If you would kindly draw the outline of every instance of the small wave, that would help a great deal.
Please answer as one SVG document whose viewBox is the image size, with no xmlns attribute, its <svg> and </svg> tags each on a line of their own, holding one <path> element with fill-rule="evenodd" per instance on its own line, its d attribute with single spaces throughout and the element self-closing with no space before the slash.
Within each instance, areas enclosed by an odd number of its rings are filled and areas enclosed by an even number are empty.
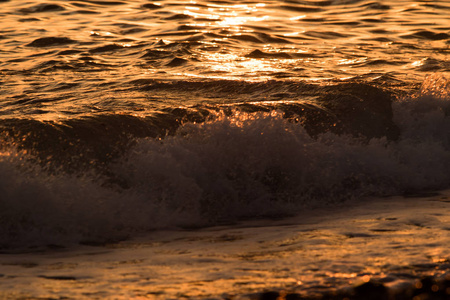
<svg viewBox="0 0 450 300">
<path fill-rule="evenodd" d="M 122 5 L 126 4 L 126 2 L 118 1 L 112 1 L 92 0 L 83 0 L 80 2 L 84 2 L 97 5 L 104 6 L 111 6 Z"/>
<path fill-rule="evenodd" d="M 366 8 L 364 9 L 381 10 L 388 10 L 392 8 L 388 5 L 387 5 L 377 2 L 374 1 L 374 2 L 365 3 L 360 6 Z"/>
<path fill-rule="evenodd" d="M 77 42 L 69 38 L 65 37 L 42 37 L 44 38 L 39 38 L 35 40 L 28 44 L 27 45 L 27 46 L 32 47 L 46 47 L 58 45 L 63 45 L 77 43 Z"/>
<path fill-rule="evenodd" d="M 170 61 L 170 62 L 166 64 L 166 66 L 171 67 L 176 67 L 181 66 L 187 63 L 189 61 L 187 60 L 182 58 L 176 57 L 174 58 Z"/>
<path fill-rule="evenodd" d="M 89 50 L 89 53 L 99 53 L 108 52 L 112 52 L 126 48 L 130 48 L 122 45 L 116 44 L 108 44 L 110 45 L 106 45 L 102 46 L 92 49 Z"/>
<path fill-rule="evenodd" d="M 309 37 L 324 39 L 332 39 L 343 38 L 351 36 L 351 34 L 345 34 L 337 32 L 325 31 L 306 31 L 304 34 Z"/>
<path fill-rule="evenodd" d="M 147 4 L 143 4 L 142 7 L 148 9 L 159 9 L 163 6 L 161 5 L 160 5 L 152 3 L 145 3 Z"/>
<path fill-rule="evenodd" d="M 294 58 L 288 53 L 278 52 L 273 53 L 263 52 L 263 51 L 256 49 L 258 50 L 254 50 L 250 53 L 246 55 L 246 57 L 251 58 L 265 58 L 290 59 Z"/>
<path fill-rule="evenodd" d="M 165 18 L 165 20 L 181 20 L 192 19 L 192 17 L 188 15 L 184 14 L 174 14 L 170 16 Z"/>
<path fill-rule="evenodd" d="M 319 12 L 323 10 L 321 7 L 314 6 L 296 5 L 283 5 L 282 8 L 287 10 L 299 12 Z"/>
<path fill-rule="evenodd" d="M 429 40 L 445 40 L 450 38 L 450 35 L 446 33 L 440 32 L 442 33 L 438 33 L 428 30 L 421 30 L 414 32 L 414 33 L 402 36 L 404 38 L 415 38 Z"/>
<path fill-rule="evenodd" d="M 51 4 L 43 3 L 28 8 L 24 8 L 20 9 L 20 12 L 28 14 L 31 13 L 54 12 L 55 11 L 64 11 L 65 9 L 63 6 L 55 4 Z"/>
</svg>

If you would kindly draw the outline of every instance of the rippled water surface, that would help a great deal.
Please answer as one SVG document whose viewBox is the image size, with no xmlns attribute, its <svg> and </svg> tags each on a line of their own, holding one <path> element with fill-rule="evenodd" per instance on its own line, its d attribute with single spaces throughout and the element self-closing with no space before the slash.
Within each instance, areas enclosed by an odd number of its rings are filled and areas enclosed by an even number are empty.
<svg viewBox="0 0 450 300">
<path fill-rule="evenodd" d="M 218 79 L 256 81 L 274 80 L 320 82 L 327 80 L 357 79 L 408 86 L 422 82 L 426 75 L 436 72 L 449 73 L 450 17 L 450 4 L 446 1 L 380 1 L 358 0 L 276 1 L 100 1 L 37 1 L 0 1 L 0 113 L 3 118 L 29 117 L 50 120 L 108 112 L 146 115 L 167 106 L 189 105 L 204 102 L 220 103 L 225 101 L 210 91 L 195 96 L 163 91 L 152 93 L 142 90 L 143 85 L 155 83 L 151 80 L 209 80 Z"/>
</svg>

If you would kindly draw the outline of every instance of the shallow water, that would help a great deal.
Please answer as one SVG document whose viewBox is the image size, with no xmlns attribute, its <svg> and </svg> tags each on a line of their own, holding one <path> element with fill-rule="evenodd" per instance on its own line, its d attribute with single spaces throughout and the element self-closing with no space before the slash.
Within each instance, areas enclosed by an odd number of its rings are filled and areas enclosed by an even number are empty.
<svg viewBox="0 0 450 300">
<path fill-rule="evenodd" d="M 330 205 L 358 197 L 419 193 L 448 188 L 450 161 L 449 79 L 450 7 L 446 1 L 397 1 L 390 3 L 371 1 L 245 1 L 238 4 L 231 1 L 79 1 L 0 1 L 0 120 L 2 144 L 0 155 L 0 215 L 3 225 L 0 231 L 0 247 L 22 247 L 89 240 L 117 240 L 144 231 L 175 226 L 194 227 L 234 222 L 243 219 L 294 214 L 305 209 Z"/>
<path fill-rule="evenodd" d="M 423 299 L 428 295 L 433 299 L 446 300 L 450 294 L 449 233 L 450 204 L 449 199 L 450 190 L 438 195 L 412 198 L 390 197 L 367 203 L 356 201 L 351 205 L 306 211 L 294 217 L 275 220 L 260 219 L 227 226 L 219 226 L 193 230 L 163 230 L 146 234 L 128 241 L 93 246 L 79 245 L 67 249 L 55 246 L 45 251 L 36 247 L 32 253 L 19 253 L 15 250 L 0 256 L 0 299 L 38 299 L 47 298 L 98 299 L 229 299 L 237 300 L 298 299 Z M 366 282 L 378 288 L 362 288 Z"/>
</svg>

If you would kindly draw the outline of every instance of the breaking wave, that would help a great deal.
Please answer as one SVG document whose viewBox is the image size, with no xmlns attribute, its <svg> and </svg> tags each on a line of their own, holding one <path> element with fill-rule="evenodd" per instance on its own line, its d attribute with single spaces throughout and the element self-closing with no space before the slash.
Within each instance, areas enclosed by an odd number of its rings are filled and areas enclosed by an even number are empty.
<svg viewBox="0 0 450 300">
<path fill-rule="evenodd" d="M 150 117 L 140 118 L 128 115 L 106 115 L 65 121 L 60 123 L 24 120 L 3 120 L 4 134 L 0 157 L 0 248 L 27 247 L 78 242 L 99 243 L 123 239 L 137 233 L 161 228 L 206 226 L 234 222 L 243 219 L 286 215 L 338 203 L 343 205 L 350 197 L 368 201 L 366 196 L 385 196 L 401 194 L 415 194 L 449 188 L 450 176 L 450 91 L 448 79 L 431 75 L 418 93 L 396 99 L 377 88 L 358 84 L 338 86 L 339 93 L 328 93 L 324 100 L 306 101 L 251 102 L 231 105 L 204 105 L 161 111 Z"/>
</svg>

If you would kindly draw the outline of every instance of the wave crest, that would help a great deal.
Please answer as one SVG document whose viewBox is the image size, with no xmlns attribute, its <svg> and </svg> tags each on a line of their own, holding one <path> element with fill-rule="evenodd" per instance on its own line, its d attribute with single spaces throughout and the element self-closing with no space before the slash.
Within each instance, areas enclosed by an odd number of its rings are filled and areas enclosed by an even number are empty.
<svg viewBox="0 0 450 300">
<path fill-rule="evenodd" d="M 107 172 L 94 167 L 70 171 L 50 169 L 43 163 L 37 163 L 32 153 L 4 145 L 0 159 L 0 217 L 3 226 L 0 230 L 0 248 L 70 242 L 96 242 L 120 239 L 137 232 L 174 226 L 201 226 L 233 222 L 241 219 L 298 213 L 314 208 L 341 203 L 352 197 L 377 196 L 413 193 L 448 188 L 450 180 L 450 119 L 446 113 L 449 101 L 447 81 L 443 80 L 433 85 L 441 93 L 433 94 L 425 83 L 420 94 L 393 103 L 393 120 L 400 133 L 397 139 L 389 139 L 385 136 L 362 139 L 350 133 L 326 131 L 312 135 L 305 126 L 286 115 L 286 109 L 278 110 L 282 105 L 263 109 L 209 109 L 209 116 L 197 122 L 179 122 L 172 134 L 165 136 L 152 136 L 130 137 L 131 141 L 115 159 L 106 162 Z"/>
</svg>

